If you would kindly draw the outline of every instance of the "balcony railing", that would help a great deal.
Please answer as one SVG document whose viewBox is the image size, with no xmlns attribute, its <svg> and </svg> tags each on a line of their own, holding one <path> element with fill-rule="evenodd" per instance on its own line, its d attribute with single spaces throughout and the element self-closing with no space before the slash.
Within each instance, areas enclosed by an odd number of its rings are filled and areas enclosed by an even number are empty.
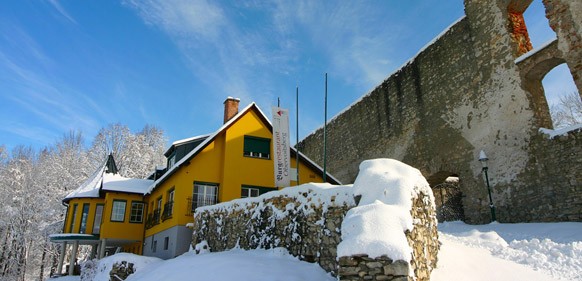
<svg viewBox="0 0 582 281">
<path fill-rule="evenodd" d="M 157 209 L 152 212 L 154 213 L 149 214 L 146 221 L 146 229 L 152 228 L 154 226 L 160 223 L 160 209 Z"/>
<path fill-rule="evenodd" d="M 187 198 L 188 212 L 189 216 L 193 214 L 196 208 L 211 205 L 217 204 L 219 203 L 216 197 L 217 196 L 211 196 L 203 197 L 201 196 L 195 199 L 194 201 L 191 197 Z"/>
<path fill-rule="evenodd" d="M 162 215 L 162 221 L 164 221 L 172 217 L 173 212 L 173 208 L 174 202 L 172 201 L 165 203 Z"/>
</svg>

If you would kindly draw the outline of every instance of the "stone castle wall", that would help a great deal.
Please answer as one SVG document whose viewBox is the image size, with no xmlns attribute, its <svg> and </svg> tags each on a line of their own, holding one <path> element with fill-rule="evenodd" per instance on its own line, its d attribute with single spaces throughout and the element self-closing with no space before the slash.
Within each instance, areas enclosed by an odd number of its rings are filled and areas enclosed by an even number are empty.
<svg viewBox="0 0 582 281">
<path fill-rule="evenodd" d="M 571 132 L 569 141 L 549 140 L 538 132 L 540 127 L 551 128 L 551 119 L 540 81 L 546 73 L 560 63 L 567 62 L 579 89 L 582 85 L 581 25 L 580 4 L 565 0 L 544 0 L 551 26 L 557 33 L 557 43 L 528 58 L 516 60 L 528 47 L 522 28 L 513 29 L 520 13 L 529 5 L 526 0 L 505 0 L 491 1 L 465 0 L 465 17 L 452 25 L 446 32 L 377 87 L 327 124 L 327 168 L 331 173 L 344 183 L 353 182 L 358 172 L 358 163 L 365 159 L 378 158 L 394 158 L 418 168 L 433 186 L 444 181 L 447 176 L 459 176 L 465 218 L 468 223 L 490 222 L 488 195 L 480 164 L 477 160 L 480 150 L 484 150 L 489 158 L 489 177 L 499 220 L 507 222 L 581 220 L 582 184 L 580 180 L 581 166 L 578 158 L 580 131 Z M 323 129 L 319 129 L 299 143 L 301 151 L 316 162 L 322 164 Z"/>
</svg>

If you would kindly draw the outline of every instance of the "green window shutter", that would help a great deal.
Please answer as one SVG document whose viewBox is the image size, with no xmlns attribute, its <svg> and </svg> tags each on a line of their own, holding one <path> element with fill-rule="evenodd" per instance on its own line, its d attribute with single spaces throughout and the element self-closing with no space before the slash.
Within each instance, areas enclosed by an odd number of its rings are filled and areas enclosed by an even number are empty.
<svg viewBox="0 0 582 281">
<path fill-rule="evenodd" d="M 261 153 L 266 155 L 270 153 L 270 139 L 261 138 L 249 136 L 245 136 L 244 139 L 244 152 L 250 152 Z"/>
</svg>

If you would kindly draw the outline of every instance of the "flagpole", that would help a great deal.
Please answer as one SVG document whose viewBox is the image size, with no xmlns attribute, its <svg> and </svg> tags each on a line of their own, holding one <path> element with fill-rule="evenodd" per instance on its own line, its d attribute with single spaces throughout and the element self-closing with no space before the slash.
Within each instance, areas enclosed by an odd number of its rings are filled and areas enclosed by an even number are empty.
<svg viewBox="0 0 582 281">
<path fill-rule="evenodd" d="M 299 163 L 300 161 L 299 150 L 299 108 L 298 103 L 299 99 L 298 84 L 296 87 L 296 153 L 296 181 L 296 185 L 299 185 Z"/>
<path fill-rule="evenodd" d="M 325 86 L 324 107 L 324 116 L 325 120 L 324 124 L 323 143 L 324 141 L 323 166 L 323 182 L 325 183 L 327 179 L 326 178 L 327 173 L 326 170 L 326 160 L 327 156 L 326 152 L 327 148 L 327 139 L 326 135 L 327 119 L 327 90 L 328 92 L 327 85 L 327 73 L 325 73 Z"/>
</svg>

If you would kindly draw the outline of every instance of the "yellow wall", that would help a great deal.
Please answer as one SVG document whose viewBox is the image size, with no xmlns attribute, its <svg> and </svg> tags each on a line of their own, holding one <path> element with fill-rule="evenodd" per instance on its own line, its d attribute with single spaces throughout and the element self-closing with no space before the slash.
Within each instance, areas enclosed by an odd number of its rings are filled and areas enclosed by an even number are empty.
<svg viewBox="0 0 582 281">
<path fill-rule="evenodd" d="M 65 222 L 64 229 L 63 233 L 79 233 L 82 218 L 83 206 L 85 204 L 90 204 L 89 211 L 87 219 L 87 224 L 85 232 L 87 234 L 93 234 L 93 226 L 95 217 L 95 213 L 97 204 L 103 204 L 105 203 L 104 199 L 100 198 L 75 198 L 68 201 L 69 207 L 68 205 L 67 216 Z M 71 221 L 73 217 L 73 209 L 75 204 L 77 204 L 75 221 L 74 226 L 72 231 L 70 231 L 70 227 Z"/>
<path fill-rule="evenodd" d="M 134 240 L 139 241 L 143 241 L 143 235 L 145 219 L 145 214 L 147 209 L 144 205 L 144 216 L 141 223 L 136 223 L 130 222 L 131 202 L 144 202 L 142 195 L 113 192 L 107 192 L 105 196 L 106 204 L 103 213 L 103 217 L 101 229 L 101 238 Z M 122 200 L 126 201 L 125 215 L 123 222 L 111 221 L 113 201 L 115 200 Z"/>
<path fill-rule="evenodd" d="M 173 214 L 172 218 L 163 221 L 147 230 L 145 236 L 147 237 L 177 225 L 185 225 L 193 221 L 189 208 L 188 198 L 192 198 L 194 182 L 218 183 L 218 202 L 224 202 L 240 198 L 242 185 L 274 188 L 274 181 L 273 160 L 247 157 L 243 156 L 244 135 L 272 139 L 272 133 L 254 110 L 250 110 L 238 120 L 214 139 L 209 145 L 173 174 L 165 179 L 146 199 L 149 207 L 148 214 L 152 213 L 156 206 L 158 197 L 162 196 L 162 209 L 167 200 L 168 191 L 173 187 L 175 191 Z M 322 182 L 322 177 L 319 171 L 313 170 L 300 161 L 300 183 L 315 182 Z M 295 157 L 291 158 L 291 167 L 296 167 Z M 292 181 L 290 185 L 296 185 L 296 181 Z"/>
</svg>

